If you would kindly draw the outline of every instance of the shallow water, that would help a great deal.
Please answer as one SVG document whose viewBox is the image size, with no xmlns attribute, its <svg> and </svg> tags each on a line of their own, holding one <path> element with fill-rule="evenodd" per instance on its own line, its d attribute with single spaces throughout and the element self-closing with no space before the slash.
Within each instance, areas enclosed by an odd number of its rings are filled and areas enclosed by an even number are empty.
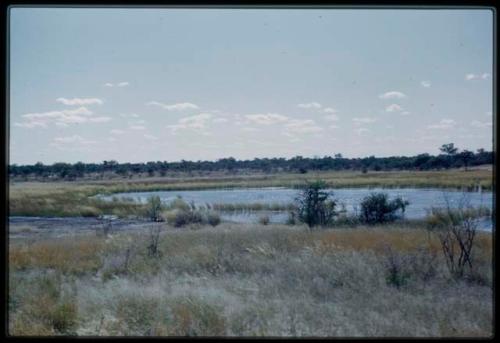
<svg viewBox="0 0 500 343">
<path fill-rule="evenodd" d="M 348 213 L 355 213 L 363 198 L 373 192 L 386 192 L 391 199 L 398 196 L 410 202 L 404 216 L 409 219 L 417 219 L 425 217 L 430 207 L 446 207 L 447 203 L 453 208 L 464 206 L 471 206 L 475 207 L 484 206 L 492 209 L 493 196 L 491 192 L 467 192 L 451 190 L 415 188 L 384 189 L 380 188 L 344 188 L 340 189 L 329 189 L 333 194 L 334 198 L 344 205 Z M 168 203 L 179 196 L 188 202 L 194 202 L 197 206 L 216 203 L 220 204 L 239 203 L 287 204 L 292 203 L 299 193 L 297 189 L 271 187 L 269 188 L 230 189 L 205 190 L 169 191 L 120 193 L 109 196 L 98 196 L 102 199 L 111 201 L 113 197 L 120 198 L 131 198 L 144 204 L 151 195 L 158 195 L 163 202 Z M 222 219 L 238 222 L 257 222 L 259 217 L 265 214 L 269 215 L 271 222 L 281 223 L 287 220 L 287 212 L 256 211 L 239 211 L 237 212 L 221 212 Z M 485 219 L 481 221 L 481 227 L 487 226 L 492 227 L 491 219 Z"/>
</svg>

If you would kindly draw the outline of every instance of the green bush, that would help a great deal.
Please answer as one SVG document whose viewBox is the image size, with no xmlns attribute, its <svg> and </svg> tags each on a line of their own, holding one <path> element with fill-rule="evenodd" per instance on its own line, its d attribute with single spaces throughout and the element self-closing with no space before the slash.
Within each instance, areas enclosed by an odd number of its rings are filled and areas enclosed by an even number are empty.
<svg viewBox="0 0 500 343">
<path fill-rule="evenodd" d="M 302 190 L 300 194 L 296 199 L 297 207 L 297 216 L 298 220 L 307 224 L 311 228 L 318 225 L 323 226 L 330 225 L 337 214 L 335 208 L 337 204 L 335 200 L 331 199 L 332 194 L 322 190 L 327 187 L 324 181 L 315 181 L 315 182 L 307 183 Z"/>
<path fill-rule="evenodd" d="M 403 200 L 400 196 L 393 200 L 389 201 L 387 193 L 373 193 L 363 199 L 361 203 L 361 208 L 360 221 L 366 224 L 375 224 L 393 221 L 398 218 L 397 212 L 401 210 L 401 214 L 404 214 L 406 207 L 410 202 Z"/>
</svg>

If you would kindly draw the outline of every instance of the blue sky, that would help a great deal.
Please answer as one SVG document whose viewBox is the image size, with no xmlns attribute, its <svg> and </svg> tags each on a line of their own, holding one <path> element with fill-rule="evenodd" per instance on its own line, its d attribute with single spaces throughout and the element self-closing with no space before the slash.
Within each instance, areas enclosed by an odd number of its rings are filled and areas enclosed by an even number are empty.
<svg viewBox="0 0 500 343">
<path fill-rule="evenodd" d="M 99 162 L 112 159 L 122 162 L 209 160 L 232 156 L 239 159 L 262 157 L 324 156 L 340 153 L 347 157 L 410 155 L 427 152 L 436 155 L 441 144 L 453 142 L 459 147 L 474 150 L 479 148 L 492 149 L 492 12 L 488 10 L 380 10 L 170 9 L 12 8 L 10 21 L 10 163 Z"/>
</svg>

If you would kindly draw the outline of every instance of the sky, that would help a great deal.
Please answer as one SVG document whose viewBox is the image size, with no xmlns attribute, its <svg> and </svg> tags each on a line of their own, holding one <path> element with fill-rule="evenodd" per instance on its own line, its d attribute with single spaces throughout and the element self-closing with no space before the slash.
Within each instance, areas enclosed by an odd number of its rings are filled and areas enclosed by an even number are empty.
<svg viewBox="0 0 500 343">
<path fill-rule="evenodd" d="M 10 8 L 10 150 L 10 164 L 97 162 L 108 160 L 124 162 L 211 160 L 227 157 L 243 159 L 303 156 L 310 157 L 341 154 L 345 157 L 386 156 L 408 156 L 423 153 L 438 154 L 440 145 L 452 142 L 461 149 L 492 149 L 493 90 L 492 85 L 493 47 L 493 12 L 486 9 L 470 10 L 249 9 L 88 8 Z"/>
</svg>

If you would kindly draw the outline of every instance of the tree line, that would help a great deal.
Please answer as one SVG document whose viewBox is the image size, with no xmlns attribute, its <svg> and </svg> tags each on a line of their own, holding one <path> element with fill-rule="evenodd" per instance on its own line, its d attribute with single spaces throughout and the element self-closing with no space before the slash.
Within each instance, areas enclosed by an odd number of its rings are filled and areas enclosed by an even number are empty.
<svg viewBox="0 0 500 343">
<path fill-rule="evenodd" d="M 88 163 L 78 162 L 73 164 L 60 162 L 48 166 L 40 162 L 33 165 L 8 165 L 9 177 L 27 178 L 27 177 L 74 180 L 85 176 L 111 174 L 123 177 L 131 177 L 138 174 L 146 174 L 150 176 L 164 176 L 170 173 L 188 173 L 197 171 L 212 172 L 220 171 L 229 172 L 245 171 L 270 173 L 275 172 L 293 172 L 306 173 L 310 171 L 324 171 L 331 170 L 335 171 L 350 170 L 367 172 L 372 171 L 409 170 L 434 170 L 467 167 L 493 163 L 493 152 L 479 149 L 475 152 L 467 150 L 459 151 L 452 142 L 441 146 L 439 155 L 421 154 L 414 156 L 402 156 L 380 157 L 371 156 L 362 158 L 346 158 L 339 154 L 328 156 L 311 158 L 299 156 L 291 158 L 255 158 L 251 160 L 238 160 L 232 157 L 220 159 L 216 161 L 187 161 L 173 162 L 161 161 L 142 163 L 119 163 L 113 160 L 96 163 Z"/>
</svg>

